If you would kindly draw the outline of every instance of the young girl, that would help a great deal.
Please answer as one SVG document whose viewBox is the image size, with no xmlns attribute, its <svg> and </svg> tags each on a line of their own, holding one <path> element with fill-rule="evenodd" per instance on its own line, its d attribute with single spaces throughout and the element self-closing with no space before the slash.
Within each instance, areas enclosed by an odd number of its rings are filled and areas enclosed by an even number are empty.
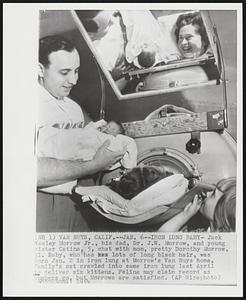
<svg viewBox="0 0 246 300">
<path fill-rule="evenodd" d="M 212 231 L 223 232 L 234 232 L 235 230 L 236 199 L 236 179 L 233 177 L 226 179 L 224 179 L 218 182 L 214 191 L 207 193 L 207 196 L 204 201 L 196 195 L 192 203 L 190 203 L 186 206 L 182 212 L 178 214 L 174 217 L 161 226 L 158 231 L 168 232 L 172 232 L 179 231 L 182 226 L 186 223 L 200 210 L 201 214 L 205 217 L 210 221 L 210 226 L 208 230 Z"/>
</svg>

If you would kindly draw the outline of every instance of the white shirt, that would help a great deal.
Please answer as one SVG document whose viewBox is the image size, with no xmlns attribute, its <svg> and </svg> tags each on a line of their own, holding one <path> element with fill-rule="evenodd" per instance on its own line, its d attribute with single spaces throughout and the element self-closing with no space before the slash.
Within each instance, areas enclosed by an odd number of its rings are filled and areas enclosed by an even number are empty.
<svg viewBox="0 0 246 300">
<path fill-rule="evenodd" d="M 82 110 L 78 104 L 72 100 L 67 97 L 58 100 L 47 91 L 43 86 L 39 85 L 39 96 L 38 119 L 38 129 L 44 126 L 50 126 L 61 129 L 82 128 L 84 125 L 84 118 Z"/>
<path fill-rule="evenodd" d="M 82 110 L 78 104 L 72 100 L 67 97 L 58 100 L 47 91 L 43 86 L 39 85 L 39 102 L 38 109 L 37 132 L 37 141 L 38 148 L 47 148 L 48 150 L 51 144 L 56 140 L 64 141 L 69 131 L 73 131 L 75 129 L 84 127 L 84 116 Z M 40 191 L 51 193 L 71 193 L 71 188 L 77 184 L 77 180 L 60 185 L 48 188 L 40 189 Z M 53 135 L 51 140 L 48 138 L 43 140 L 44 144 L 41 145 L 38 138 L 39 130 L 46 127 L 46 126 L 50 126 L 62 130 L 57 130 L 56 136 Z M 37 153 L 39 153 L 39 149 L 38 149 Z"/>
</svg>

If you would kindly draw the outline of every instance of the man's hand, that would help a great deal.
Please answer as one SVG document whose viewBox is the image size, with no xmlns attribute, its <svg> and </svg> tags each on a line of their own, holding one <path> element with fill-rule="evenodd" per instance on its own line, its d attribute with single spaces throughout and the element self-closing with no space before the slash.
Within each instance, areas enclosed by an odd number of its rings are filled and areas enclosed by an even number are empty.
<svg viewBox="0 0 246 300">
<path fill-rule="evenodd" d="M 121 151 L 111 151 L 107 149 L 110 144 L 110 140 L 106 140 L 103 144 L 97 151 L 93 159 L 94 163 L 97 170 L 98 171 L 106 170 L 110 168 L 123 157 L 126 151 L 126 149 L 124 149 Z"/>
<path fill-rule="evenodd" d="M 106 148 L 111 144 L 108 139 L 98 150 L 94 156 L 93 160 L 87 161 L 82 160 L 84 159 L 72 160 L 59 160 L 54 158 L 38 157 L 38 167 L 37 186 L 40 188 L 44 188 L 52 186 L 58 185 L 81 178 L 87 177 L 96 173 L 100 171 L 108 169 L 112 166 L 123 157 L 126 151 L 125 147 L 122 151 L 118 151 L 112 152 Z"/>
</svg>

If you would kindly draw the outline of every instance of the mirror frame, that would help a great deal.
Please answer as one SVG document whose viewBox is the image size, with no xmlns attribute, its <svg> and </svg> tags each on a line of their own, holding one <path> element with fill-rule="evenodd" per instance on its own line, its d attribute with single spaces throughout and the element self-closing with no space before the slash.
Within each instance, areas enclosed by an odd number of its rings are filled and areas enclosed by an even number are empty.
<svg viewBox="0 0 246 300">
<path fill-rule="evenodd" d="M 71 14 L 74 21 L 78 29 L 82 35 L 86 42 L 90 50 L 93 55 L 95 62 L 99 68 L 99 73 L 102 79 L 108 81 L 115 94 L 119 100 L 127 100 L 158 95 L 180 91 L 192 88 L 197 88 L 202 86 L 213 85 L 217 85 L 221 83 L 220 77 L 219 79 L 208 80 L 208 82 L 193 84 L 188 85 L 162 89 L 147 91 L 143 91 L 132 93 L 126 94 L 122 94 L 116 84 L 110 73 L 106 68 L 102 59 L 101 58 L 94 45 L 77 14 L 75 10 L 70 10 Z M 216 43 L 217 39 L 215 38 L 214 29 L 210 16 L 208 11 L 200 10 L 195 10 L 200 12 L 205 26 L 208 37 L 214 56 L 215 62 L 214 62 L 218 69 L 221 78 L 221 69 L 219 55 Z M 179 62 L 175 65 L 163 66 L 163 69 L 168 69 L 195 65 L 202 60 L 198 58 L 189 63 L 185 62 Z M 155 71 L 155 67 L 151 69 Z M 189 11 L 194 13 L 194 10 Z"/>
</svg>

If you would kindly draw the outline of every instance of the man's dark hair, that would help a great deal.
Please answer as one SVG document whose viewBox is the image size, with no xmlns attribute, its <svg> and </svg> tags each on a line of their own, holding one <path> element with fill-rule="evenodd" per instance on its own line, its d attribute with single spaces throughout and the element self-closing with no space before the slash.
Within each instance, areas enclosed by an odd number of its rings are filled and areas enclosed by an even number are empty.
<svg viewBox="0 0 246 300">
<path fill-rule="evenodd" d="M 77 14 L 80 20 L 84 26 L 86 30 L 87 31 L 92 33 L 96 33 L 98 30 L 98 26 L 96 22 L 92 19 L 102 10 L 76 10 L 76 14 Z"/>
<path fill-rule="evenodd" d="M 70 52 L 72 52 L 75 48 L 75 46 L 68 40 L 61 36 L 55 35 L 51 35 L 53 36 L 47 36 L 39 40 L 39 63 L 41 63 L 44 67 L 48 67 L 50 62 L 49 59 L 49 55 L 53 52 L 59 51 L 60 50 L 64 50 Z"/>
<path fill-rule="evenodd" d="M 199 12 L 195 12 L 193 13 L 183 14 L 179 16 L 176 22 L 176 27 L 175 31 L 176 41 L 178 43 L 180 29 L 184 26 L 192 24 L 193 26 L 197 25 L 197 30 L 198 32 L 201 36 L 201 38 L 204 43 L 204 50 L 206 51 L 209 45 L 209 42 L 205 27 L 201 16 Z"/>
</svg>

